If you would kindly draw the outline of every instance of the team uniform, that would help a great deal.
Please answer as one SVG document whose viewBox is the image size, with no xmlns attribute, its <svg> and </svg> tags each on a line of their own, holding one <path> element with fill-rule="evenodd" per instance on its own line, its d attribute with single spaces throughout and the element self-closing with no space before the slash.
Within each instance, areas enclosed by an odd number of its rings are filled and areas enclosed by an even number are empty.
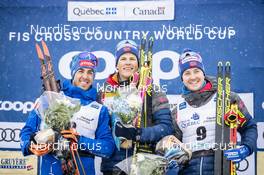
<svg viewBox="0 0 264 175">
<path fill-rule="evenodd" d="M 143 143 L 145 142 L 150 143 L 154 146 L 164 136 L 172 134 L 173 129 L 172 128 L 171 113 L 169 107 L 168 100 L 165 94 L 161 92 L 152 92 L 152 115 L 147 117 L 152 119 L 152 125 L 146 128 L 142 128 L 140 132 L 140 137 L 139 142 Z M 115 171 L 119 171 L 114 168 L 116 164 L 128 157 L 133 156 L 133 148 L 125 149 L 121 148 L 119 152 L 116 147 L 113 155 L 109 158 L 103 158 L 102 160 L 101 171 L 105 173 Z M 101 101 L 107 100 L 105 99 L 109 97 L 109 94 L 114 94 L 115 90 L 121 85 L 118 82 L 117 74 L 111 74 L 104 85 L 106 91 L 101 93 L 101 98 L 100 96 Z"/>
<path fill-rule="evenodd" d="M 69 97 L 79 99 L 81 104 L 81 109 L 72 115 L 71 122 L 76 124 L 76 130 L 79 135 L 77 143 L 79 154 L 86 174 L 93 175 L 95 174 L 95 169 L 94 160 L 95 156 L 105 157 L 110 157 L 113 152 L 115 145 L 109 125 L 109 116 L 108 109 L 104 106 L 96 102 L 97 90 L 90 85 L 85 88 L 80 88 L 83 87 L 74 83 L 75 79 L 71 80 L 73 81 L 68 80 L 63 83 L 62 91 L 60 92 Z M 89 75 L 93 73 L 93 79 L 95 74 L 95 68 L 97 64 L 97 58 L 89 52 L 84 52 L 73 57 L 71 64 L 71 73 L 73 78 L 78 72 L 77 77 L 83 81 L 88 81 L 87 71 Z M 29 115 L 25 125 L 22 129 L 20 135 L 22 153 L 25 156 L 32 154 L 30 145 L 33 137 L 41 128 L 41 119 L 37 109 L 34 109 Z M 48 175 L 52 174 L 61 175 L 62 171 L 61 163 L 55 155 L 51 153 L 49 153 L 40 157 L 40 175 Z M 82 174 L 80 166 L 79 167 L 80 173 Z"/>
<path fill-rule="evenodd" d="M 217 86 L 216 79 L 212 77 L 206 77 L 206 83 L 202 89 L 198 92 L 192 92 L 188 90 L 184 87 L 183 92 L 184 92 L 177 106 L 172 113 L 173 122 L 175 129 L 176 133 L 176 137 L 181 139 L 183 143 L 190 147 L 193 152 L 192 158 L 187 165 L 184 165 L 181 169 L 180 174 L 186 174 L 190 175 L 199 174 L 214 174 L 214 153 L 213 148 L 215 148 L 215 130 L 216 108 L 216 96 Z M 257 127 L 251 116 L 248 112 L 243 102 L 237 94 L 233 93 L 231 95 L 231 104 L 235 102 L 238 104 L 238 108 L 246 118 L 246 123 L 242 127 L 238 128 L 238 131 L 241 135 L 241 145 L 246 145 L 249 149 L 251 155 L 256 149 L 257 131 Z"/>
</svg>

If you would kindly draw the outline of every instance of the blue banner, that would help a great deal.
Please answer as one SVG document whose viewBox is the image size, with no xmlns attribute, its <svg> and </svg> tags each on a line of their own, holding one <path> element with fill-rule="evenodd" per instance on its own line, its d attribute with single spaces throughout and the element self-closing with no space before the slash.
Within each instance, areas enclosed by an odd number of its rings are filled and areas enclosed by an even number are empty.
<svg viewBox="0 0 264 175">
<path fill-rule="evenodd" d="M 264 100 L 263 86 L 264 78 L 264 4 L 262 0 L 245 1 L 241 0 L 225 0 L 211 1 L 203 0 L 190 2 L 185 0 L 174 1 L 174 20 L 168 20 L 128 21 L 124 20 L 114 21 L 68 21 L 68 1 L 53 1 L 49 0 L 40 2 L 28 1 L 14 1 L 10 2 L 4 1 L 0 3 L 0 56 L 0 68 L 1 72 L 0 79 L 0 122 L 25 122 L 29 111 L 34 108 L 34 100 L 41 94 L 40 65 L 35 49 L 35 43 L 45 40 L 50 50 L 56 77 L 62 81 L 70 78 L 69 67 L 69 61 L 74 53 L 85 50 L 94 52 L 99 58 L 99 66 L 94 86 L 100 87 L 108 75 L 114 72 L 115 61 L 114 54 L 115 45 L 122 39 L 131 39 L 139 43 L 143 35 L 154 36 L 153 57 L 153 72 L 154 82 L 165 88 L 169 96 L 181 93 L 181 82 L 178 72 L 178 61 L 179 55 L 185 48 L 189 48 L 200 53 L 204 62 L 206 74 L 215 76 L 218 61 L 230 61 L 232 74 L 231 90 L 240 93 L 252 93 L 254 98 L 252 103 L 254 116 L 259 125 L 263 126 Z M 262 132 L 258 141 L 260 146 L 258 150 L 264 150 L 263 128 L 259 128 Z M 155 11 L 143 15 L 151 15 L 155 19 Z"/>
</svg>

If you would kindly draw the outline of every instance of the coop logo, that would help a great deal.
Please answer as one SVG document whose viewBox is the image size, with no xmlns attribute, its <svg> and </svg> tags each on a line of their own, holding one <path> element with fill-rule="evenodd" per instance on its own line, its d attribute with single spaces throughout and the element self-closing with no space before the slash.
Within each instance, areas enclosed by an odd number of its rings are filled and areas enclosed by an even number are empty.
<svg viewBox="0 0 264 175">
<path fill-rule="evenodd" d="M 23 102 L 19 101 L 13 101 L 15 102 L 7 101 L 0 101 L 0 111 L 20 111 L 24 114 L 25 114 L 33 110 L 34 108 L 34 103 L 30 101 Z"/>
<path fill-rule="evenodd" d="M 156 16 L 154 15 L 160 16 L 165 15 L 165 7 L 158 7 L 149 9 L 147 8 L 143 8 L 137 7 L 133 9 L 133 14 L 139 16 Z"/>
</svg>

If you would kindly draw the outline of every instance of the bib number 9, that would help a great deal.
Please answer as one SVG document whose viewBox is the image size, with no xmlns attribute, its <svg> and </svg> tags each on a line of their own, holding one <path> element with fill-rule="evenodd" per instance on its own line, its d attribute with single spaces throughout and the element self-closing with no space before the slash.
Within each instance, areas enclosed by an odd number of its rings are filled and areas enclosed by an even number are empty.
<svg viewBox="0 0 264 175">
<path fill-rule="evenodd" d="M 206 128 L 203 126 L 199 126 L 201 127 L 198 127 L 196 131 L 197 135 L 197 141 L 200 141 L 206 138 Z"/>
</svg>

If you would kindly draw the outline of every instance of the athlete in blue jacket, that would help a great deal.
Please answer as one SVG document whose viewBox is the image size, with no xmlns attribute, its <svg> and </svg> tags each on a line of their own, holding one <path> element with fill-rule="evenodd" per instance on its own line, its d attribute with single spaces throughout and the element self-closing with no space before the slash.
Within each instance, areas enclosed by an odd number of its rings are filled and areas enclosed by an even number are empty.
<svg viewBox="0 0 264 175">
<path fill-rule="evenodd" d="M 76 129 L 78 136 L 73 133 L 62 135 L 65 138 L 72 138 L 76 140 L 78 145 L 78 149 L 86 174 L 89 175 L 95 174 L 94 155 L 107 158 L 111 156 L 115 147 L 109 125 L 109 115 L 106 107 L 96 102 L 97 91 L 92 86 L 96 71 L 97 59 L 91 52 L 83 52 L 73 57 L 70 67 L 71 69 L 72 81 L 64 81 L 62 90 L 65 95 L 74 98 L 80 99 L 81 103 L 81 109 L 73 115 L 73 119 L 77 126 Z M 30 114 L 20 134 L 22 152 L 25 156 L 33 153 L 41 157 L 40 170 L 40 175 L 47 175 L 51 173 L 58 175 L 62 174 L 61 164 L 59 160 L 53 155 L 49 149 L 44 150 L 40 153 L 33 148 L 31 143 L 33 139 L 34 134 L 40 130 L 40 126 L 41 120 L 37 110 L 33 110 Z M 79 167 L 81 174 L 83 173 Z"/>
<path fill-rule="evenodd" d="M 187 50 L 180 56 L 179 63 L 179 73 L 184 84 L 181 97 L 178 102 L 177 107 L 172 112 L 172 117 L 174 126 L 176 133 L 176 137 L 180 139 L 183 143 L 187 144 L 192 151 L 192 158 L 189 163 L 183 166 L 180 171 L 180 174 L 196 175 L 203 174 L 214 174 L 214 154 L 215 134 L 216 104 L 217 83 L 215 78 L 211 77 L 205 76 L 204 66 L 201 57 L 198 53 Z M 232 104 L 237 104 L 240 111 L 246 118 L 246 122 L 238 128 L 238 131 L 241 135 L 241 143 L 239 147 L 230 150 L 224 151 L 226 158 L 235 162 L 239 162 L 251 154 L 256 150 L 257 132 L 257 127 L 243 102 L 237 94 L 232 92 L 230 98 Z M 166 174 L 175 174 L 172 169 Z"/>
</svg>

